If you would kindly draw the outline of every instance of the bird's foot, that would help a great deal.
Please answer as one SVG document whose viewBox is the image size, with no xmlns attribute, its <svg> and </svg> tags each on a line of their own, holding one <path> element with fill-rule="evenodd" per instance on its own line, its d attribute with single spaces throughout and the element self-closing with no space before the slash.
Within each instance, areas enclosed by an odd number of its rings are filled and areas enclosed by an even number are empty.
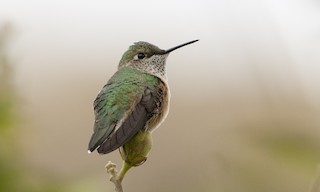
<svg viewBox="0 0 320 192">
<path fill-rule="evenodd" d="M 107 171 L 110 175 L 110 181 L 114 183 L 115 187 L 115 191 L 118 192 L 123 192 L 122 186 L 121 182 L 122 184 L 122 179 L 123 178 L 119 177 L 118 172 L 116 169 L 116 164 L 115 164 L 110 161 L 106 164 L 106 166 L 105 167 Z"/>
</svg>

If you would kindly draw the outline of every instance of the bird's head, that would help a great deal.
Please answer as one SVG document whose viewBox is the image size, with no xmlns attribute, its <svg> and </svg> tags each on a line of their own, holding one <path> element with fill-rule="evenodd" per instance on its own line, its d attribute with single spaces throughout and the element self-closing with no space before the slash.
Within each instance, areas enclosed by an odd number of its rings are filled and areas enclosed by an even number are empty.
<svg viewBox="0 0 320 192">
<path fill-rule="evenodd" d="M 194 40 L 172 48 L 167 50 L 163 50 L 156 46 L 147 42 L 142 42 L 144 41 L 137 42 L 130 46 L 128 50 L 124 53 L 121 59 L 118 67 L 119 69 L 123 67 L 130 66 L 138 69 L 143 71 L 144 72 L 164 77 L 166 72 L 165 71 L 165 66 L 167 57 L 169 53 L 177 49 L 187 45 L 195 42 L 199 40 Z"/>
</svg>

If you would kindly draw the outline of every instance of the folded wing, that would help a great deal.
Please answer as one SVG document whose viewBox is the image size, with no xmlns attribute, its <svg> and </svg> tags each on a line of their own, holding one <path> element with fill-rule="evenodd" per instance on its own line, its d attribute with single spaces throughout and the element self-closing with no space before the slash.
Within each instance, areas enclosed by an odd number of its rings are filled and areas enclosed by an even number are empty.
<svg viewBox="0 0 320 192">
<path fill-rule="evenodd" d="M 94 102 L 95 117 L 94 132 L 89 143 L 89 151 L 91 152 L 98 148 L 97 152 L 104 154 L 108 153 L 122 146 L 136 134 L 139 130 L 143 130 L 148 121 L 157 110 L 157 108 L 161 102 L 159 102 L 159 91 L 153 88 L 146 86 L 133 88 L 131 89 L 124 88 L 118 85 L 113 85 L 112 82 L 106 85 L 99 94 Z"/>
</svg>

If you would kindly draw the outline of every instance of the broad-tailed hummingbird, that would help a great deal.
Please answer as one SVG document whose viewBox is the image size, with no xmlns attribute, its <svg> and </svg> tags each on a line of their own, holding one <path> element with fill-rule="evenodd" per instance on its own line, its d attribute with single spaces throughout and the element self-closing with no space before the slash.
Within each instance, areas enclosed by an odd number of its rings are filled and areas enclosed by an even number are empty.
<svg viewBox="0 0 320 192">
<path fill-rule="evenodd" d="M 121 171 L 119 180 L 122 180 L 127 170 L 133 166 L 141 165 L 146 159 L 152 145 L 151 132 L 157 128 L 164 120 L 168 113 L 169 108 L 170 94 L 166 72 L 166 60 L 170 52 L 187 45 L 194 43 L 199 40 L 195 40 L 180 45 L 167 50 L 163 50 L 152 44 L 145 42 L 138 42 L 131 46 L 123 55 L 118 66 L 118 71 L 109 79 L 107 83 L 102 89 L 94 101 L 94 111 L 95 117 L 93 134 L 89 142 L 88 151 L 90 153 L 96 149 L 101 154 L 107 154 L 119 148 L 124 164 Z"/>
</svg>

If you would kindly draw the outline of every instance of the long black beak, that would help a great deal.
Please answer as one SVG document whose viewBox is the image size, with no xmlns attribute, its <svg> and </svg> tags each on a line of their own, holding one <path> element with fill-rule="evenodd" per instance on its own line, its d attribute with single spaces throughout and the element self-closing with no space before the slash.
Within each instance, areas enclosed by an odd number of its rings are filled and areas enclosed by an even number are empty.
<svg viewBox="0 0 320 192">
<path fill-rule="evenodd" d="M 170 53 L 171 52 L 177 49 L 182 47 L 193 43 L 198 41 L 200 40 L 194 40 L 189 42 L 188 42 L 174 47 L 167 50 L 166 50 L 164 54 Z"/>
</svg>

